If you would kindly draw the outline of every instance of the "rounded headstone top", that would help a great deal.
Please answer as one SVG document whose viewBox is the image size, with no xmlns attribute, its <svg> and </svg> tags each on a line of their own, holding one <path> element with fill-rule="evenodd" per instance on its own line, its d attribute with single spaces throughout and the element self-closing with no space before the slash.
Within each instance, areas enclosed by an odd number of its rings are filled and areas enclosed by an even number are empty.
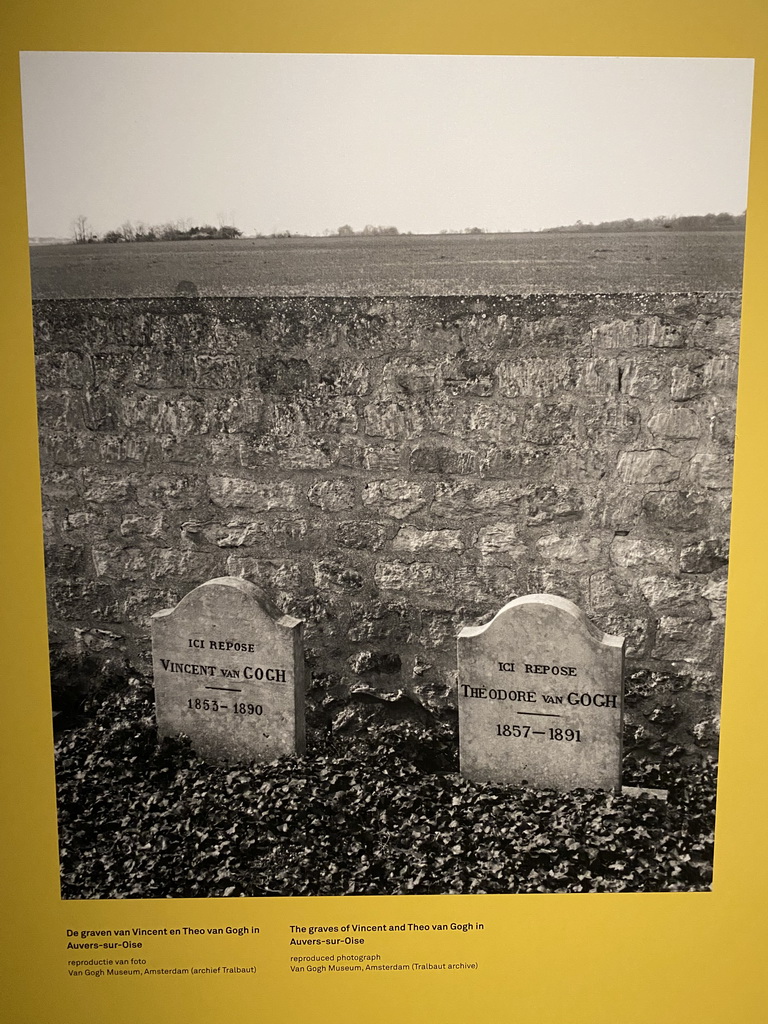
<svg viewBox="0 0 768 1024">
<path fill-rule="evenodd" d="M 625 637 L 604 633 L 591 623 L 584 612 L 571 600 L 558 595 L 545 593 L 520 596 L 506 603 L 489 622 L 479 626 L 464 627 L 458 634 L 459 639 L 475 637 L 493 628 L 499 621 L 519 609 L 529 606 L 540 608 L 550 608 L 562 613 L 581 625 L 590 636 L 603 645 L 623 649 L 625 642 Z"/>
<path fill-rule="evenodd" d="M 228 576 L 210 579 L 199 585 L 182 597 L 174 608 L 161 610 L 153 614 L 153 618 L 163 617 L 194 603 L 197 598 L 217 587 L 235 590 L 246 598 L 256 601 L 263 611 L 267 614 L 278 624 L 287 628 L 292 628 L 302 621 L 293 616 L 283 613 L 270 599 L 262 589 L 255 584 L 241 577 Z"/>
</svg>

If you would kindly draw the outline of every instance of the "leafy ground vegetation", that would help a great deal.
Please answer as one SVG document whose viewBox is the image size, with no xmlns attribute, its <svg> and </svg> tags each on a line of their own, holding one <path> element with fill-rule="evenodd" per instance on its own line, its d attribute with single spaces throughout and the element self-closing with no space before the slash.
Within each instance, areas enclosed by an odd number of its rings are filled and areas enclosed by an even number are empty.
<svg viewBox="0 0 768 1024">
<path fill-rule="evenodd" d="M 454 734 L 450 727 L 380 727 L 376 736 L 364 737 L 367 753 L 334 740 L 304 757 L 264 765 L 220 766 L 202 763 L 183 741 L 156 741 L 152 686 L 139 679 L 113 679 L 85 699 L 60 733 L 56 746 L 62 893 L 63 898 L 127 898 L 312 895 L 689 891 L 709 889 L 713 849 L 715 764 L 625 765 L 626 783 L 669 788 L 669 800 L 592 792 L 511 791 L 470 782 L 456 773 Z"/>
<path fill-rule="evenodd" d="M 466 295 L 720 291 L 741 289 L 744 236 L 743 231 L 634 231 L 605 234 L 559 233 L 262 238 L 215 240 L 136 242 L 129 244 L 49 245 L 33 246 L 30 250 L 34 298 L 104 298 L 198 294 L 202 296 L 315 295 Z"/>
</svg>

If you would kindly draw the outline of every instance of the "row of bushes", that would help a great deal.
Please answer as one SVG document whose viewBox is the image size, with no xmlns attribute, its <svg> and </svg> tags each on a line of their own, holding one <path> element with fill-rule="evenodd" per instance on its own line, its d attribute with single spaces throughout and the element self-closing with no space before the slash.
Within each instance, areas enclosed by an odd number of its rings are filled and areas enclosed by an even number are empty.
<svg viewBox="0 0 768 1024">
<path fill-rule="evenodd" d="M 112 243 L 224 239 L 234 239 L 242 236 L 242 230 L 230 225 L 215 227 L 211 225 L 195 225 L 186 227 L 178 223 L 169 223 L 157 226 L 134 225 L 128 222 L 117 229 L 111 229 L 101 236 L 91 231 L 84 219 L 80 219 L 74 226 L 74 240 L 77 244 L 100 242 Z"/>
</svg>

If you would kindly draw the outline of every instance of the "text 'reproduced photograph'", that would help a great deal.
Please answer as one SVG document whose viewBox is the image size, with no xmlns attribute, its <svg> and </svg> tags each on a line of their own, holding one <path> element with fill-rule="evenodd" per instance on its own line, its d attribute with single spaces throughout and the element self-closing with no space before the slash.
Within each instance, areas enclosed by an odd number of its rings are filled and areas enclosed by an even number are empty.
<svg viewBox="0 0 768 1024">
<path fill-rule="evenodd" d="M 24 52 L 21 64 L 62 899 L 706 891 L 711 888 L 722 671 L 753 62 L 745 59 Z"/>
</svg>

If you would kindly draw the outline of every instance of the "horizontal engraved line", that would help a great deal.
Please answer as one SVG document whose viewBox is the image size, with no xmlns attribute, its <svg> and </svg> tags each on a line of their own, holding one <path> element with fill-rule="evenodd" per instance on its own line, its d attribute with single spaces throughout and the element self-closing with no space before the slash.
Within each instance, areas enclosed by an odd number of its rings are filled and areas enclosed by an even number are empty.
<svg viewBox="0 0 768 1024">
<path fill-rule="evenodd" d="M 516 714 L 521 715 L 541 717 L 563 717 L 562 715 L 546 713 L 522 712 L 515 712 Z"/>
<path fill-rule="evenodd" d="M 211 690 L 215 690 L 229 692 L 236 692 L 234 693 L 244 692 L 240 689 L 223 687 L 207 686 L 204 688 Z"/>
</svg>

